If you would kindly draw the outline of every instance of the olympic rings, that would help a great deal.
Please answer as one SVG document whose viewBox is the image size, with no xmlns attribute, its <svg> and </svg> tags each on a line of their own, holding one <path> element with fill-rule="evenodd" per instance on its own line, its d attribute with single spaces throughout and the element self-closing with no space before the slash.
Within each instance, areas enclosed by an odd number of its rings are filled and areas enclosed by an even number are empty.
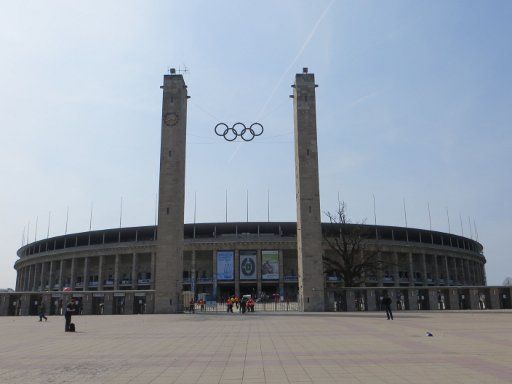
<svg viewBox="0 0 512 384">
<path fill-rule="evenodd" d="M 263 126 L 259 123 L 253 123 L 247 128 L 244 123 L 238 122 L 231 127 L 224 123 L 220 123 L 215 126 L 214 130 L 215 134 L 219 136 L 223 136 L 226 141 L 234 141 L 237 137 L 241 137 L 245 142 L 252 141 L 256 136 L 260 136 L 264 130 Z M 240 133 L 236 128 L 240 129 Z"/>
</svg>

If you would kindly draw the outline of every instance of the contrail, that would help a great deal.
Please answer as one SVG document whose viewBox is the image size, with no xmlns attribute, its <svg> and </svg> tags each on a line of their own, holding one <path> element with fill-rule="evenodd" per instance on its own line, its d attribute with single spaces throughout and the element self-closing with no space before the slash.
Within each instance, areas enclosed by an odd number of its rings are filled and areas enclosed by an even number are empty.
<svg viewBox="0 0 512 384">
<path fill-rule="evenodd" d="M 278 81 L 274 87 L 269 97 L 266 101 L 258 114 L 256 121 L 258 121 L 261 117 L 277 91 L 280 85 L 283 81 L 285 77 L 292 68 L 303 53 L 309 43 L 313 37 L 320 24 L 327 13 L 331 7 L 335 0 L 331 0 L 328 4 L 315 23 L 312 29 L 299 50 L 297 54 L 294 58 L 290 64 L 282 74 Z M 228 161 L 228 165 L 232 161 L 238 152 L 242 143 L 238 141 L 238 145 L 230 159 Z"/>
<path fill-rule="evenodd" d="M 336 0 L 331 0 L 322 13 L 314 25 L 310 33 L 309 34 L 293 60 L 283 73 L 276 84 L 271 93 L 269 97 L 263 106 L 258 116 L 258 120 L 265 110 L 277 91 L 277 90 L 287 74 L 295 64 L 302 54 L 313 37 L 320 24 L 330 8 L 335 1 Z"/>
</svg>

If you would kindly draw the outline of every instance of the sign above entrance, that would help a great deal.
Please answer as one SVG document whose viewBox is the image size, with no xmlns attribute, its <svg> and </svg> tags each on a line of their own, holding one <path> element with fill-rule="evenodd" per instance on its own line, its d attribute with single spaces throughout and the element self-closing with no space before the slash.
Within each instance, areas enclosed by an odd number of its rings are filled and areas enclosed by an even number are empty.
<svg viewBox="0 0 512 384">
<path fill-rule="evenodd" d="M 234 251 L 217 251 L 217 280 L 221 281 L 222 280 L 234 280 Z"/>
<path fill-rule="evenodd" d="M 261 272 L 263 280 L 279 280 L 279 251 L 262 251 L 262 261 Z"/>
<path fill-rule="evenodd" d="M 257 276 L 256 275 L 256 259 L 257 251 L 240 251 L 240 280 L 256 280 Z"/>
</svg>

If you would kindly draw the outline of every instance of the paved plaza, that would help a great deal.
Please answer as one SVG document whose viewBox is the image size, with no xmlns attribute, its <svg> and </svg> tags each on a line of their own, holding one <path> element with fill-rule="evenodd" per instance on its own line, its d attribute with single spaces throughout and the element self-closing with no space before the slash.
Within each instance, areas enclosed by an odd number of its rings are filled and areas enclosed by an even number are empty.
<svg viewBox="0 0 512 384">
<path fill-rule="evenodd" d="M 512 312 L 481 311 L 477 312 L 417 312 L 397 313 L 394 321 L 387 321 L 383 313 L 324 313 L 320 314 L 276 313 L 242 315 L 228 314 L 101 316 L 76 316 L 77 333 L 64 333 L 64 317 L 51 317 L 41 324 L 36 317 L 0 317 L 0 383 L 254 383 L 512 383 Z M 433 332 L 433 337 L 426 337 L 426 331 Z"/>
</svg>

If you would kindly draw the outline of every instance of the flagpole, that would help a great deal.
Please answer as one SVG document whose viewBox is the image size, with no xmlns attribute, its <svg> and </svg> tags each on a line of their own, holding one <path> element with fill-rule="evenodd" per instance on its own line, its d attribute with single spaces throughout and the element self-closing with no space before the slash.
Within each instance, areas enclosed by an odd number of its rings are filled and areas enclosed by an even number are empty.
<svg viewBox="0 0 512 384">
<path fill-rule="evenodd" d="M 50 228 L 51 216 L 51 211 L 49 211 L 48 218 L 47 234 L 47 240 L 49 237 Z"/>
<path fill-rule="evenodd" d="M 69 212 L 69 206 L 67 206 L 66 220 L 65 227 L 65 236 L 67 233 L 68 228 Z"/>
<path fill-rule="evenodd" d="M 37 237 L 38 221 L 38 216 L 36 216 L 35 232 L 34 235 L 34 242 L 37 241 Z"/>
<path fill-rule="evenodd" d="M 427 202 L 428 213 L 429 217 L 429 221 L 430 231 L 432 231 L 431 213 L 430 209 L 429 202 Z"/>
<path fill-rule="evenodd" d="M 197 204 L 196 206 L 197 193 L 198 192 L 194 191 L 194 212 L 193 221 L 195 225 L 196 223 L 196 212 Z"/>
<path fill-rule="evenodd" d="M 448 224 L 448 233 L 451 234 L 451 230 L 450 219 L 449 214 L 448 207 L 446 207 L 447 220 Z"/>
<path fill-rule="evenodd" d="M 119 228 L 122 228 L 122 219 L 123 203 L 123 198 L 121 195 L 120 202 L 120 213 Z"/>
<path fill-rule="evenodd" d="M 460 224 L 461 228 L 461 236 L 464 236 L 464 234 L 462 220 L 461 214 L 459 213 Z"/>
<path fill-rule="evenodd" d="M 226 188 L 225 195 L 225 220 L 227 224 L 228 221 L 228 191 Z"/>
<path fill-rule="evenodd" d="M 93 230 L 92 229 L 92 225 L 93 211 L 93 202 L 91 202 L 90 216 L 89 227 L 89 231 Z"/>
<path fill-rule="evenodd" d="M 246 190 L 246 221 L 249 222 L 249 199 L 248 190 Z"/>
<path fill-rule="evenodd" d="M 404 213 L 405 223 L 405 227 L 408 228 L 407 218 L 406 207 L 405 202 L 405 198 L 403 198 L 403 203 Z"/>
</svg>

